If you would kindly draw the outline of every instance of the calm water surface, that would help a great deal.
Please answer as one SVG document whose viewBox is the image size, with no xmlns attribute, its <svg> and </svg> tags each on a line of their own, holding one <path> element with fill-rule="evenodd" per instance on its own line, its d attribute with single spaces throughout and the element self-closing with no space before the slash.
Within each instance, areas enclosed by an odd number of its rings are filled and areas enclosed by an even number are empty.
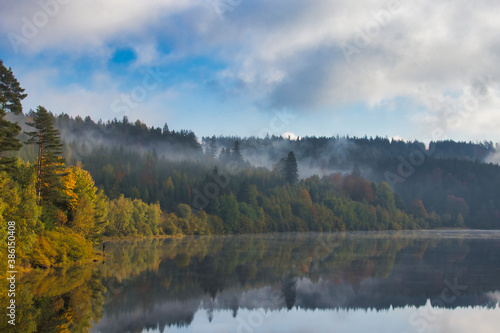
<svg viewBox="0 0 500 333">
<path fill-rule="evenodd" d="M 246 236 L 191 237 L 179 239 L 154 239 L 107 242 L 105 263 L 65 270 L 40 272 L 23 279 L 18 299 L 24 319 L 21 332 L 51 331 L 132 332 L 234 332 L 238 333 L 273 332 L 497 332 L 500 325 L 500 232 L 466 231 L 422 231 L 418 232 L 343 233 L 339 234 L 281 234 Z"/>
<path fill-rule="evenodd" d="M 107 261 L 101 266 L 102 282 L 107 290 L 102 316 L 91 332 L 497 332 L 500 325 L 500 232 L 431 231 L 423 232 L 320 234 L 297 234 L 191 238 L 117 242 L 107 244 Z"/>
</svg>

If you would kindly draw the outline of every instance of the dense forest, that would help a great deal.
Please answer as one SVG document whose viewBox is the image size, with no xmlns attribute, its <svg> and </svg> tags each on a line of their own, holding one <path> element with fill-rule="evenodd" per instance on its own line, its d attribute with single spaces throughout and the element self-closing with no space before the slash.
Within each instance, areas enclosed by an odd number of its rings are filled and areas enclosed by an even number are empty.
<svg viewBox="0 0 500 333">
<path fill-rule="evenodd" d="M 138 120 L 132 123 L 126 117 L 105 122 L 63 114 L 55 115 L 42 106 L 23 114 L 21 101 L 27 97 L 11 70 L 1 63 L 0 156 L 0 199 L 1 239 L 8 238 L 7 221 L 15 221 L 18 241 L 18 259 L 21 264 L 44 267 L 78 261 L 92 256 L 92 246 L 101 243 L 102 236 L 131 237 L 162 235 L 192 235 L 303 231 L 378 230 L 452 227 L 495 228 L 500 227 L 500 167 L 487 161 L 499 150 L 493 143 L 433 142 L 427 147 L 422 143 L 397 141 L 381 138 L 309 137 L 292 140 L 274 136 L 263 138 L 215 137 L 198 139 L 193 132 L 170 130 L 167 124 L 161 127 L 150 127 Z"/>
<path fill-rule="evenodd" d="M 54 119 L 65 140 L 67 158 L 82 162 L 106 195 L 115 199 L 124 194 L 126 198 L 140 199 L 147 203 L 159 203 L 163 211 L 178 212 L 179 205 L 188 205 L 200 211 L 228 220 L 228 213 L 220 213 L 220 206 L 228 207 L 227 200 L 235 202 L 243 233 L 249 231 L 245 217 L 252 221 L 250 231 L 309 230 L 359 230 L 378 229 L 460 227 L 495 229 L 500 226 L 500 166 L 489 161 L 500 151 L 492 142 L 474 143 L 447 141 L 430 142 L 428 146 L 418 141 L 408 142 L 379 138 L 359 138 L 339 137 L 323 138 L 309 137 L 292 140 L 274 136 L 264 138 L 216 137 L 198 139 L 191 131 L 170 132 L 166 123 L 162 129 L 147 126 L 139 121 L 131 124 L 126 118 L 105 123 L 62 115 Z M 297 171 L 287 175 L 285 163 L 291 151 L 296 162 Z M 263 208 L 264 230 L 260 226 L 260 208 Z M 237 232 L 237 229 L 225 227 L 225 232 Z M 391 194 L 387 200 L 382 198 L 384 191 Z M 399 216 L 399 212 L 406 214 L 408 218 Z M 183 234 L 189 228 L 184 223 Z"/>
</svg>

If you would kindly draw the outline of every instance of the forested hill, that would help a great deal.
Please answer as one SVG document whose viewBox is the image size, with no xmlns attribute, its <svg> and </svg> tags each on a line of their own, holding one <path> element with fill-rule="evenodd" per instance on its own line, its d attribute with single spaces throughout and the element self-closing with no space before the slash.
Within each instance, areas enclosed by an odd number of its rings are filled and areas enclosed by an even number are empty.
<svg viewBox="0 0 500 333">
<path fill-rule="evenodd" d="M 220 195 L 231 193 L 238 199 L 239 188 L 242 183 L 256 186 L 260 198 L 268 196 L 271 189 L 284 184 L 279 173 L 279 162 L 292 150 L 295 155 L 302 184 L 308 184 L 313 179 L 319 179 L 319 185 L 338 174 L 336 191 L 355 201 L 368 203 L 377 206 L 371 198 L 376 197 L 376 191 L 368 190 L 363 182 L 353 184 L 338 180 L 355 175 L 376 183 L 387 182 L 395 191 L 397 208 L 428 221 L 424 226 L 434 227 L 451 226 L 466 226 L 476 228 L 499 228 L 500 221 L 500 167 L 488 162 L 495 159 L 499 147 L 491 142 L 473 143 L 446 141 L 431 142 L 427 148 L 422 142 L 404 142 L 385 138 L 307 137 L 295 141 L 275 136 L 263 138 L 215 137 L 198 139 L 193 132 L 185 130 L 177 132 L 170 130 L 166 124 L 161 128 L 147 126 L 139 120 L 132 123 L 125 118 L 121 121 L 95 122 L 88 117 L 84 119 L 61 115 L 55 117 L 55 122 L 67 144 L 67 156 L 82 161 L 94 177 L 97 185 L 103 188 L 108 195 L 115 198 L 120 192 L 131 198 L 140 198 L 147 202 L 159 202 L 164 209 L 173 210 L 181 203 L 189 205 L 193 203 L 194 189 L 202 189 L 208 173 L 215 166 L 221 167 L 236 159 L 245 176 L 233 177 L 230 184 Z M 316 190 L 310 195 L 315 203 L 324 204 L 326 193 Z"/>
<path fill-rule="evenodd" d="M 307 138 L 290 140 L 279 137 L 254 138 L 216 137 L 199 139 L 189 130 L 174 131 L 167 127 L 149 127 L 139 120 L 131 123 L 127 118 L 105 122 L 53 114 L 43 106 L 24 114 L 21 101 L 27 96 L 12 72 L 0 61 L 0 225 L 0 240 L 14 237 L 14 227 L 21 245 L 15 256 L 21 266 L 44 267 L 69 264 L 92 259 L 92 246 L 101 243 L 102 236 L 135 237 L 158 235 L 227 234 L 272 232 L 410 229 L 447 227 L 500 228 L 500 166 L 486 162 L 498 159 L 498 146 L 488 143 L 435 142 L 426 149 L 422 143 L 396 141 L 378 138 Z M 7 251 L 5 240 L 0 250 Z"/>
<path fill-rule="evenodd" d="M 396 193 L 394 200 L 397 209 L 416 218 L 414 227 L 449 227 L 500 228 L 500 167 L 490 162 L 498 152 L 498 147 L 491 142 L 471 143 L 449 141 L 431 142 L 427 148 L 422 142 L 406 142 L 381 138 L 309 137 L 293 140 L 274 136 L 263 138 L 215 137 L 198 139 L 192 131 L 173 131 L 165 124 L 163 128 L 146 126 L 142 121 L 129 122 L 126 118 L 105 123 L 79 117 L 73 118 L 63 114 L 55 117 L 54 122 L 66 144 L 65 148 L 66 158 L 72 162 L 81 161 L 100 187 L 111 198 L 117 199 L 121 193 L 130 198 L 142 199 L 147 203 L 159 202 L 163 210 L 175 211 L 183 204 L 191 207 L 196 199 L 210 202 L 202 210 L 226 220 L 231 218 L 220 213 L 220 203 L 230 205 L 251 199 L 243 192 L 254 191 L 253 197 L 258 203 L 246 213 L 253 222 L 264 216 L 264 220 L 276 226 L 266 230 L 318 230 L 320 226 L 302 226 L 295 224 L 277 227 L 278 222 L 288 210 L 302 222 L 308 213 L 294 204 L 304 199 L 299 192 L 304 190 L 311 198 L 313 204 L 333 210 L 333 216 L 339 217 L 345 229 L 357 229 L 390 228 L 387 222 L 379 225 L 381 216 L 370 226 L 355 226 L 358 219 L 369 219 L 367 215 L 342 215 L 338 207 L 327 201 L 335 197 L 344 197 L 367 207 L 379 207 L 391 210 L 377 200 L 377 184 L 388 183 Z M 213 200 L 206 195 L 196 197 L 197 191 L 203 192 L 214 166 L 222 169 L 230 162 L 237 161 L 238 172 L 232 176 L 227 188 L 219 189 Z M 286 184 L 280 171 L 280 162 L 290 151 L 294 152 L 301 181 L 292 192 L 277 189 Z M 31 147 L 25 147 L 20 153 L 26 157 L 35 156 L 35 151 L 27 152 Z M 253 224 L 240 230 L 254 230 Z M 233 215 L 241 217 L 239 207 Z M 357 210 L 352 206 L 345 211 Z M 394 228 L 402 227 L 397 222 Z M 335 229 L 332 224 L 326 229 Z"/>
<path fill-rule="evenodd" d="M 430 142 L 427 148 L 422 142 L 404 142 L 385 138 L 309 137 L 293 140 L 273 136 L 262 139 L 233 137 L 203 138 L 203 146 L 207 147 L 216 143 L 228 150 L 234 141 L 238 139 L 242 155 L 255 164 L 272 168 L 275 161 L 289 150 L 293 150 L 296 155 L 301 176 L 305 178 L 315 175 L 326 176 L 337 173 L 347 174 L 356 169 L 364 178 L 378 183 L 386 182 L 401 196 L 403 207 L 421 199 L 427 213 L 434 212 L 441 216 L 441 226 L 462 225 L 462 216 L 466 226 L 477 228 L 498 228 L 500 224 L 500 169 L 498 164 L 500 160 L 499 145 L 491 142 L 473 143 L 446 141 Z"/>
<path fill-rule="evenodd" d="M 122 146 L 130 150 L 155 151 L 161 155 L 167 155 L 177 159 L 184 159 L 198 157 L 201 152 L 201 148 L 194 133 L 188 130 L 170 131 L 166 123 L 161 127 L 150 127 L 138 120 L 131 124 L 125 116 L 120 122 L 115 119 L 106 123 L 101 121 L 93 122 L 89 116 L 84 119 L 78 116 L 75 119 L 64 114 L 55 117 L 55 126 L 60 130 L 62 140 L 67 143 L 76 142 L 84 144 L 84 150 L 75 153 L 85 154 L 85 152 L 90 152 L 94 147 L 105 146 Z"/>
<path fill-rule="evenodd" d="M 490 141 L 476 143 L 470 142 L 458 142 L 450 140 L 432 141 L 427 145 L 418 141 L 409 142 L 379 137 L 307 137 L 291 140 L 276 136 L 242 138 L 237 136 L 204 137 L 199 140 L 191 130 L 171 130 L 166 123 L 160 127 L 149 127 L 138 119 L 131 123 L 126 116 L 122 120 L 102 121 L 95 121 L 88 117 L 71 117 L 65 114 L 55 116 L 55 127 L 60 130 L 62 139 L 67 143 L 75 142 L 84 143 L 86 151 L 99 146 L 122 146 L 127 149 L 153 151 L 160 155 L 164 155 L 171 159 L 182 159 L 188 157 L 203 158 L 203 153 L 213 156 L 224 154 L 226 149 L 233 150 L 235 141 L 239 141 L 239 148 L 243 157 L 253 165 L 271 168 L 275 161 L 293 149 L 301 166 L 309 168 L 302 168 L 301 175 L 305 177 L 313 174 L 330 173 L 334 171 L 350 172 L 356 164 L 364 175 L 375 180 L 382 180 L 383 176 L 379 172 L 371 175 L 369 171 L 389 167 L 393 161 L 402 158 L 408 159 L 423 152 L 426 159 L 454 159 L 488 163 L 495 161 L 494 156 L 500 152 L 500 146 Z M 8 115 L 23 125 L 26 118 L 20 116 Z"/>
<path fill-rule="evenodd" d="M 378 137 L 374 138 L 342 137 L 307 137 L 291 140 L 278 136 L 269 136 L 265 138 L 215 137 L 206 137 L 202 139 L 204 147 L 208 147 L 214 140 L 220 147 L 231 148 L 235 141 L 239 141 L 242 155 L 256 165 L 268 166 L 280 156 L 293 149 L 303 168 L 302 173 L 304 177 L 312 174 L 330 173 L 334 171 L 348 172 L 357 164 L 363 174 L 375 180 L 382 180 L 384 171 L 380 174 L 381 169 L 388 168 L 401 157 L 407 160 L 413 156 L 417 157 L 424 154 L 425 158 L 468 160 L 466 161 L 490 162 L 494 155 L 499 151 L 500 147 L 492 142 L 472 143 L 449 141 L 431 141 L 428 146 L 419 141 L 407 142 Z"/>
</svg>

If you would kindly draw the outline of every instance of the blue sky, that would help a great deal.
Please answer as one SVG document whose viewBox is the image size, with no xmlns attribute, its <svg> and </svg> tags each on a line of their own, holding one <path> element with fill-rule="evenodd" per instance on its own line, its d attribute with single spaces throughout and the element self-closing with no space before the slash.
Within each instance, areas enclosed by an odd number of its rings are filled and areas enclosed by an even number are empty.
<svg viewBox="0 0 500 333">
<path fill-rule="evenodd" d="M 149 125 L 162 127 L 165 122 L 173 129 L 191 129 L 200 137 L 222 134 L 243 136 L 290 133 L 300 136 L 364 135 L 427 141 L 445 139 L 500 142 L 500 66 L 500 21 L 497 16 L 500 4 L 496 1 L 441 0 L 437 1 L 359 0 L 158 0 L 40 0 L 12 1 L 0 0 L 0 58 L 11 68 L 29 95 L 23 104 L 26 111 L 41 104 L 53 112 L 107 119 L 127 117 L 131 120 L 141 119 Z"/>
</svg>

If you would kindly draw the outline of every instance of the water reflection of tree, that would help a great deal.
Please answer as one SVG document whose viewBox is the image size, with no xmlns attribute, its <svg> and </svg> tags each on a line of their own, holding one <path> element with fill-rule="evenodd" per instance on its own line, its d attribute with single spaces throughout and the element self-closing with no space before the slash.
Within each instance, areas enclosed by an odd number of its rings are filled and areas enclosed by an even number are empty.
<svg viewBox="0 0 500 333">
<path fill-rule="evenodd" d="M 484 299 L 473 296 L 500 289 L 500 274 L 494 275 L 492 265 L 500 267 L 500 258 L 494 256 L 499 243 L 466 241 L 455 239 L 421 239 L 391 234 L 373 237 L 369 235 L 353 236 L 311 234 L 306 236 L 296 235 L 266 235 L 223 237 L 197 237 L 146 243 L 130 243 L 131 249 L 121 249 L 119 255 L 130 254 L 129 258 L 119 258 L 119 262 L 128 264 L 117 268 L 121 281 L 129 283 L 119 292 L 124 294 L 110 299 L 109 312 L 131 311 L 137 308 L 137 300 L 145 293 L 150 294 L 149 306 L 143 304 L 142 308 L 152 309 L 159 304 L 164 304 L 167 309 L 173 300 L 186 300 L 206 304 L 208 316 L 212 318 L 214 308 L 232 310 L 235 314 L 240 307 L 262 307 L 274 310 L 284 307 L 291 309 L 296 306 L 303 308 L 362 308 L 387 309 L 391 307 L 419 306 L 425 304 L 426 299 L 438 297 L 443 288 L 444 277 L 452 280 L 457 276 L 463 276 L 468 280 L 460 282 L 468 285 L 467 298 L 462 298 L 451 305 L 483 303 Z M 269 303 L 263 299 L 255 304 L 243 301 L 249 293 L 269 288 L 277 290 L 278 296 Z M 111 259 L 102 267 L 112 279 L 112 273 L 109 269 L 115 265 Z M 109 256 L 118 255 L 113 245 L 109 244 Z M 480 271 L 481 268 L 485 275 L 467 274 L 468 271 Z M 349 298 L 334 298 L 338 294 Z M 304 280 L 311 285 L 304 288 Z"/>
<path fill-rule="evenodd" d="M 287 309 L 291 310 L 295 304 L 296 298 L 296 287 L 297 285 L 296 278 L 292 276 L 288 276 L 283 279 L 281 288 Z"/>
<path fill-rule="evenodd" d="M 136 299 L 148 291 L 143 289 L 140 294 L 132 290 L 128 290 L 127 286 L 138 282 L 137 277 L 148 272 L 148 285 L 155 289 L 153 294 L 160 298 L 170 297 L 179 294 L 195 294 L 199 288 L 213 299 L 226 288 L 252 288 L 265 286 L 274 281 L 281 281 L 283 276 L 291 273 L 297 276 L 306 276 L 315 282 L 326 273 L 341 281 L 350 281 L 354 283 L 370 276 L 387 276 L 391 272 L 397 253 L 413 243 L 408 239 L 372 239 L 368 237 L 362 241 L 346 238 L 342 234 L 333 236 L 317 235 L 300 236 L 288 234 L 275 237 L 267 235 L 223 237 L 196 237 L 180 239 L 133 241 L 113 243 L 108 246 L 108 256 L 106 264 L 102 266 L 105 286 L 109 285 L 112 298 L 122 292 L 135 293 L 129 299 Z M 125 304 L 115 304 L 121 308 Z"/>
<path fill-rule="evenodd" d="M 102 315 L 103 297 L 104 288 L 101 283 L 100 273 L 93 264 L 89 266 L 67 267 L 63 269 L 53 270 L 38 270 L 29 274 L 25 274 L 17 284 L 16 305 L 17 318 L 16 327 L 16 332 L 86 332 L 91 326 L 91 320 L 97 321 Z M 0 326 L 0 331 L 8 328 Z M 2 296 L 6 294 L 2 290 Z M 0 325 L 4 325 L 2 320 Z"/>
<path fill-rule="evenodd" d="M 205 293 L 209 294 L 212 299 L 216 297 L 217 293 L 222 291 L 224 288 L 226 279 L 218 270 L 218 264 L 215 258 L 211 256 L 207 256 L 197 265 L 196 270 L 199 284 Z"/>
</svg>

